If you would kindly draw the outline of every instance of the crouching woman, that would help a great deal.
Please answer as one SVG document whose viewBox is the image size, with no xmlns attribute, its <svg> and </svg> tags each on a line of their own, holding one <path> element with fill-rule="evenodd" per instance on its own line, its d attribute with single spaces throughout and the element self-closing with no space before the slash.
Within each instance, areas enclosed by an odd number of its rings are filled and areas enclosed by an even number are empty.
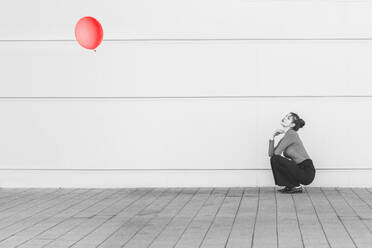
<svg viewBox="0 0 372 248">
<path fill-rule="evenodd" d="M 304 191 L 301 185 L 308 185 L 313 182 L 315 175 L 315 169 L 313 163 L 308 154 L 297 132 L 301 128 L 306 124 L 296 113 L 290 112 L 281 120 L 282 129 L 278 129 L 269 140 L 269 145 L 268 154 L 269 156 L 275 184 L 279 186 L 285 186 L 277 191 L 284 193 L 300 193 Z M 278 144 L 274 149 L 274 138 L 278 135 L 284 133 L 283 137 Z M 285 157 L 281 156 L 282 152 Z"/>
</svg>

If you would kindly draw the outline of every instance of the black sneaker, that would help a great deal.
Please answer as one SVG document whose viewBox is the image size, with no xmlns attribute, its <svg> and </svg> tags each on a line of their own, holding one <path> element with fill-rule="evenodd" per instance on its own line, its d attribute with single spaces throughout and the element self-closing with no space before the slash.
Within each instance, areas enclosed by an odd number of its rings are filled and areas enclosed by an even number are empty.
<svg viewBox="0 0 372 248">
<path fill-rule="evenodd" d="M 286 186 L 283 188 L 276 191 L 283 193 L 291 189 L 292 188 L 290 188 Z"/>
<path fill-rule="evenodd" d="M 303 190 L 302 186 L 296 186 L 298 187 L 293 187 L 288 190 L 287 190 L 282 193 L 302 193 L 303 191 Z"/>
</svg>

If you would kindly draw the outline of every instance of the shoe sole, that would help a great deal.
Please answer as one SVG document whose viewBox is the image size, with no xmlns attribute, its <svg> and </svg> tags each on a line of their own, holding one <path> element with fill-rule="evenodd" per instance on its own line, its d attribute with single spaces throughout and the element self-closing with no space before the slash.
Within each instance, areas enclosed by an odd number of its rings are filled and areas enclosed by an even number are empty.
<svg viewBox="0 0 372 248">
<path fill-rule="evenodd" d="M 303 193 L 303 190 L 298 190 L 294 191 L 286 191 L 282 193 L 291 193 L 289 194 L 296 193 Z"/>
<path fill-rule="evenodd" d="M 287 192 L 286 190 L 277 190 L 277 191 L 282 193 Z"/>
</svg>

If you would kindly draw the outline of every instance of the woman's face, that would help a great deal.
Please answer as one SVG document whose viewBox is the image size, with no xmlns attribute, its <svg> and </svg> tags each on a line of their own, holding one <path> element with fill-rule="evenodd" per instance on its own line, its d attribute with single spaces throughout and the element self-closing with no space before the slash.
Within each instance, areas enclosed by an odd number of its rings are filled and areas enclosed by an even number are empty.
<svg viewBox="0 0 372 248">
<path fill-rule="evenodd" d="M 293 115 L 292 117 L 291 113 L 288 113 L 281 121 L 281 125 L 284 127 L 291 127 L 295 126 L 293 122 Z"/>
</svg>

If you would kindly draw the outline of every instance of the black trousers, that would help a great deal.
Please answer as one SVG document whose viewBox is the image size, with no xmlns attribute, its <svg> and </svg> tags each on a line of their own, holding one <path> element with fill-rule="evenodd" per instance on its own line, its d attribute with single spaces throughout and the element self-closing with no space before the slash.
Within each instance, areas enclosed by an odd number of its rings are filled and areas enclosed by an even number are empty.
<svg viewBox="0 0 372 248">
<path fill-rule="evenodd" d="M 283 186 L 292 187 L 301 185 L 308 185 L 314 180 L 315 176 L 315 169 L 313 163 L 311 159 L 307 159 L 298 164 L 292 160 L 286 158 L 280 155 L 274 155 L 270 158 L 271 166 L 275 182 L 276 185 Z"/>
</svg>

